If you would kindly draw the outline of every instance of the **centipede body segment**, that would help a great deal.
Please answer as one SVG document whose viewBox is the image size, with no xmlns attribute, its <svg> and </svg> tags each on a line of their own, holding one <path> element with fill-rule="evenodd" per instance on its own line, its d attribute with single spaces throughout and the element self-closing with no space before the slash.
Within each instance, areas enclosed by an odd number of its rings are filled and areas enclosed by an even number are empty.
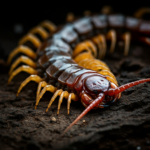
<svg viewBox="0 0 150 150">
<path fill-rule="evenodd" d="M 81 102 L 86 108 L 84 112 L 66 129 L 64 133 L 71 127 L 89 111 L 94 108 L 102 108 L 107 107 L 121 97 L 121 92 L 129 88 L 138 84 L 150 81 L 150 79 L 145 79 L 124 85 L 119 87 L 116 78 L 110 70 L 106 63 L 100 60 L 105 56 L 107 48 L 107 43 L 110 43 L 109 49 L 111 54 L 114 51 L 117 41 L 124 41 L 124 55 L 127 55 L 129 50 L 130 41 L 139 41 L 149 45 L 148 36 L 150 33 L 149 23 L 139 19 L 129 17 L 125 17 L 122 15 L 97 15 L 93 16 L 88 16 L 72 22 L 73 18 L 69 18 L 70 22 L 58 30 L 53 23 L 47 21 L 40 24 L 36 27 L 29 31 L 30 32 L 19 41 L 19 46 L 13 50 L 9 56 L 7 63 L 8 65 L 12 62 L 14 57 L 19 53 L 22 53 L 27 56 L 22 56 L 16 59 L 10 67 L 8 83 L 10 83 L 14 76 L 23 71 L 28 73 L 31 75 L 22 82 L 18 90 L 17 95 L 19 94 L 24 86 L 31 81 L 34 81 L 38 83 L 35 108 L 37 108 L 38 105 L 45 92 L 48 91 L 55 94 L 51 98 L 46 111 L 47 111 L 58 96 L 59 96 L 57 115 L 58 114 L 64 97 L 67 100 L 67 112 L 69 113 L 71 100 L 76 101 L 81 100 Z M 26 64 L 16 68 L 20 63 Z"/>
</svg>

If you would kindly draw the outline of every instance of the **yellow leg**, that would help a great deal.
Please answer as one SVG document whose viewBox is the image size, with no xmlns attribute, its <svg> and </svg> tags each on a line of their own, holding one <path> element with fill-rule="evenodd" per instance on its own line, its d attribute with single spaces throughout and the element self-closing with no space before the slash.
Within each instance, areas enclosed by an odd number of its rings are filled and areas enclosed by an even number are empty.
<svg viewBox="0 0 150 150">
<path fill-rule="evenodd" d="M 74 14 L 70 12 L 70 13 L 67 14 L 66 21 L 68 22 L 72 22 L 74 19 Z"/>
<path fill-rule="evenodd" d="M 20 56 L 11 66 L 9 73 L 9 76 L 15 68 L 21 63 L 24 63 L 28 65 L 33 68 L 37 68 L 35 67 L 37 66 L 35 62 L 34 62 L 29 58 L 25 56 Z"/>
<path fill-rule="evenodd" d="M 78 65 L 83 67 L 83 66 L 86 62 L 90 60 L 95 60 L 93 59 L 83 59 L 77 63 L 79 64 Z"/>
<path fill-rule="evenodd" d="M 91 52 L 96 59 L 97 55 L 97 50 L 93 42 L 88 40 L 84 42 L 86 43 L 85 44 L 90 48 Z"/>
<path fill-rule="evenodd" d="M 95 60 L 94 59 L 85 59 L 81 60 L 78 64 L 78 65 L 86 68 L 87 70 L 88 66 L 88 62 L 89 64 L 90 62 Z"/>
<path fill-rule="evenodd" d="M 107 14 L 107 15 L 111 13 L 113 12 L 111 11 L 113 11 L 111 6 L 107 5 L 105 7 L 104 5 L 102 9 L 101 10 L 102 15 L 103 14 Z"/>
<path fill-rule="evenodd" d="M 98 49 L 99 53 L 99 54 L 98 58 L 101 59 L 105 56 L 106 52 L 106 41 L 104 35 L 100 34 L 99 35 L 93 38 L 92 41 L 96 44 L 97 44 Z"/>
<path fill-rule="evenodd" d="M 38 25 L 42 26 L 40 27 L 44 27 L 48 29 L 50 33 L 55 31 L 56 30 L 56 26 L 51 22 L 47 20 L 45 21 L 44 21 Z"/>
<path fill-rule="evenodd" d="M 97 55 L 97 51 L 95 45 L 93 44 L 94 43 L 88 40 L 86 41 L 85 41 L 81 43 L 78 44 L 75 48 L 73 52 L 73 57 L 77 57 L 76 56 L 84 51 L 87 51 L 92 53 L 95 58 Z"/>
<path fill-rule="evenodd" d="M 46 110 L 46 113 L 56 98 L 57 96 L 62 95 L 60 94 L 64 91 L 61 89 L 60 89 L 56 91 L 50 101 Z"/>
<path fill-rule="evenodd" d="M 43 40 L 47 38 L 48 36 L 48 34 L 45 30 L 45 29 L 40 26 L 36 26 L 38 27 L 35 27 L 28 32 L 32 34 L 37 34 L 37 33 L 41 36 Z"/>
<path fill-rule="evenodd" d="M 28 66 L 24 65 L 20 67 L 13 71 L 8 80 L 8 85 L 10 83 L 14 76 L 15 76 L 19 73 L 23 71 L 29 73 L 30 74 L 34 74 L 32 75 L 38 74 L 38 72 L 32 68 Z"/>
<path fill-rule="evenodd" d="M 83 52 L 81 51 L 88 51 L 86 52 L 91 53 L 91 51 L 89 47 L 86 47 L 88 46 L 84 43 L 79 43 L 75 48 L 73 52 L 73 55 L 71 56 L 75 57 L 79 55 L 81 53 Z"/>
<path fill-rule="evenodd" d="M 97 45 L 99 53 L 99 54 L 98 58 L 99 56 L 99 59 L 102 59 L 103 47 L 101 43 L 97 37 L 95 37 L 91 40 Z"/>
<path fill-rule="evenodd" d="M 104 57 L 106 53 L 107 48 L 106 39 L 104 35 L 100 34 L 99 33 L 98 38 L 101 43 L 102 47 L 102 54 L 99 55 L 99 59 L 101 58 L 105 58 Z"/>
<path fill-rule="evenodd" d="M 79 65 L 86 68 L 90 69 L 89 66 L 91 65 L 95 65 L 93 64 L 98 65 L 96 64 L 101 65 L 102 65 L 108 68 L 108 66 L 106 65 L 107 64 L 102 61 L 95 59 L 84 59 L 86 60 L 81 60 L 83 61 L 79 62 L 78 66 Z"/>
<path fill-rule="evenodd" d="M 56 97 L 60 95 L 58 106 L 58 109 L 57 114 L 59 114 L 59 109 L 60 111 L 61 104 L 63 100 L 63 98 L 67 98 L 66 99 L 68 98 L 67 106 L 68 114 L 69 114 L 71 100 L 78 101 L 79 100 L 77 96 L 73 93 L 70 93 L 70 95 L 67 91 L 63 91 L 62 89 L 58 90 L 54 93 L 54 94 L 50 101 L 46 110 L 46 113 L 50 107 L 56 98 Z"/>
<path fill-rule="evenodd" d="M 83 52 L 85 53 L 82 53 L 76 56 L 74 59 L 75 62 L 78 63 L 82 60 L 87 59 L 93 59 L 94 58 L 92 54 L 88 52 Z"/>
<path fill-rule="evenodd" d="M 104 64 L 104 62 L 100 60 L 94 59 L 94 60 L 87 63 L 88 68 L 90 65 L 90 67 L 96 65 L 100 65 L 105 66 L 103 67 L 109 68 L 106 64 L 105 62 Z M 90 69 L 90 68 L 89 67 L 89 69 Z M 107 69 L 107 70 L 108 70 L 109 69 Z"/>
<path fill-rule="evenodd" d="M 42 81 L 43 81 L 43 79 L 37 75 L 31 75 L 23 81 L 20 86 L 17 92 L 17 95 L 15 96 L 18 96 L 23 87 L 27 85 L 27 83 L 31 82 L 29 81 L 34 81 L 38 83 Z"/>
<path fill-rule="evenodd" d="M 48 83 L 47 83 L 44 81 L 43 81 L 38 84 L 38 85 L 36 97 L 36 101 L 37 101 L 41 90 L 41 88 L 45 87 Z"/>
<path fill-rule="evenodd" d="M 128 55 L 130 44 L 131 36 L 132 35 L 128 32 L 124 34 L 123 37 L 123 38 L 125 42 L 124 55 L 127 56 Z"/>
<path fill-rule="evenodd" d="M 137 18 L 142 18 L 144 14 L 149 13 L 150 13 L 150 8 L 148 7 L 144 7 L 139 9 L 135 12 L 134 16 Z"/>
<path fill-rule="evenodd" d="M 28 41 L 30 41 L 32 44 L 33 42 L 33 44 L 37 49 L 41 44 L 41 43 L 39 39 L 34 35 L 30 33 L 29 33 L 23 37 L 19 42 L 19 45 L 22 45 Z"/>
<path fill-rule="evenodd" d="M 102 65 L 101 65 L 97 64 L 99 65 L 94 65 L 90 66 L 91 70 L 97 71 L 104 70 L 109 70 L 110 72 L 110 69 L 109 68 Z"/>
<path fill-rule="evenodd" d="M 18 54 L 18 53 L 22 53 L 30 57 L 31 58 L 35 59 L 37 56 L 38 55 L 34 52 L 33 51 L 33 50 L 26 46 L 21 45 L 19 46 L 12 51 L 9 56 L 7 61 L 7 65 L 9 65 L 11 62 L 14 56 Z"/>
<path fill-rule="evenodd" d="M 69 93 L 67 91 L 63 91 L 60 96 L 58 105 L 58 109 L 57 114 L 59 114 L 59 109 L 60 111 L 61 104 L 63 100 L 63 98 L 66 98 L 67 100 Z"/>
<path fill-rule="evenodd" d="M 71 100 L 78 101 L 79 100 L 77 96 L 73 93 L 70 93 L 68 97 L 67 108 L 67 112 L 69 115 L 70 107 Z"/>
<path fill-rule="evenodd" d="M 46 91 L 49 91 L 53 93 L 56 91 L 57 93 L 56 89 L 57 91 L 57 88 L 51 85 L 46 85 L 38 96 L 36 103 L 35 108 L 36 109 L 39 102 L 42 97 Z M 54 93 L 54 95 L 55 95 L 55 94 Z M 54 96 L 53 95 L 53 97 L 54 97 Z"/>
<path fill-rule="evenodd" d="M 117 39 L 115 38 L 117 38 L 116 35 L 116 31 L 112 29 L 113 30 L 111 30 L 107 33 L 106 38 L 109 40 L 111 40 L 110 52 L 113 53 L 113 51 L 114 51 Z"/>
</svg>

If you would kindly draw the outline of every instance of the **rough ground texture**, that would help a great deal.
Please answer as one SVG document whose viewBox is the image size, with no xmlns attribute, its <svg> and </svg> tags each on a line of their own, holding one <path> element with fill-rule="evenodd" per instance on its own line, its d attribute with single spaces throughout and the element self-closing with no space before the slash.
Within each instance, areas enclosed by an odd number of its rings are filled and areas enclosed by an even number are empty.
<svg viewBox="0 0 150 150">
<path fill-rule="evenodd" d="M 31 82 L 23 89 L 18 98 L 15 95 L 20 84 L 28 75 L 24 73 L 18 74 L 9 85 L 7 85 L 8 75 L 8 68 L 5 67 L 3 61 L 1 61 L 0 78 L 0 149 L 17 150 L 26 150 L 61 149 L 69 149 L 73 150 L 88 149 L 93 150 L 100 149 L 109 150 L 107 149 L 120 150 L 130 149 L 135 150 L 146 150 L 150 149 L 150 83 L 145 83 L 131 88 L 122 93 L 122 97 L 116 103 L 112 104 L 109 108 L 93 110 L 90 112 L 81 120 L 68 131 L 62 139 L 60 135 L 65 128 L 85 109 L 80 102 L 71 102 L 71 111 L 70 115 L 67 115 L 66 105 L 67 106 L 66 100 L 63 101 L 59 116 L 56 115 L 58 102 L 57 99 L 46 114 L 45 111 L 51 96 L 50 92 L 45 94 L 36 110 L 34 110 L 36 90 L 37 84 Z M 128 57 L 123 57 L 123 48 L 118 48 L 113 55 L 108 54 L 104 60 L 110 67 L 112 71 L 116 76 L 119 84 L 120 85 L 143 78 L 150 78 L 150 52 L 146 47 L 135 45 L 130 48 L 130 52 Z M 3 49 L 6 53 L 16 46 L 17 39 L 13 38 L 10 40 L 4 39 L 1 39 L 2 44 L 1 53 Z M 54 116 L 56 120 L 52 120 Z"/>
</svg>

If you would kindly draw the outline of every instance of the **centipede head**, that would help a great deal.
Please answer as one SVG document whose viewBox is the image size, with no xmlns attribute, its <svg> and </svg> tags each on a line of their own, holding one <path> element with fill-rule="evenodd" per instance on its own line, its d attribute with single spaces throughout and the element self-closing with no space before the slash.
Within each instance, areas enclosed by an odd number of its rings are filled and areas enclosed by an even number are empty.
<svg viewBox="0 0 150 150">
<path fill-rule="evenodd" d="M 116 94 L 115 94 L 111 96 L 109 96 L 106 94 L 109 89 L 112 88 L 116 88 L 116 86 L 111 83 L 106 79 L 104 77 L 98 76 L 93 76 L 86 78 L 83 83 L 83 87 L 81 92 L 80 95 L 82 104 L 86 107 L 90 105 L 93 101 L 99 97 L 99 95 L 103 94 L 104 96 L 104 97 L 98 105 L 93 108 L 97 108 L 99 107 L 101 108 L 106 106 L 106 104 L 111 102 L 116 98 Z"/>
<path fill-rule="evenodd" d="M 120 93 L 129 88 L 134 86 L 145 82 L 149 82 L 150 80 L 150 78 L 146 79 L 140 80 L 123 85 L 119 87 L 116 87 L 106 79 L 102 77 L 98 76 L 90 76 L 92 77 L 87 77 L 83 82 L 83 86 L 82 90 L 80 94 L 82 104 L 86 107 L 87 107 L 74 121 L 70 124 L 62 134 L 62 136 L 76 123 L 86 114 L 92 109 L 101 107 L 106 105 L 107 104 L 111 103 L 115 101 L 119 98 L 120 98 Z"/>
</svg>

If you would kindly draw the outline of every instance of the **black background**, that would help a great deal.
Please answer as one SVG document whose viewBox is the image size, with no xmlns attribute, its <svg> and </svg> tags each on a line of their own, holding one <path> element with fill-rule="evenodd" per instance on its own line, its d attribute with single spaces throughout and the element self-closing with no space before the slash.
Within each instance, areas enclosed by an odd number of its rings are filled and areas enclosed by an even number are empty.
<svg viewBox="0 0 150 150">
<path fill-rule="evenodd" d="M 16 2 L 12 1 L 1 1 L 0 8 L 0 52 L 1 50 L 0 58 L 2 58 L 6 59 L 11 50 L 15 47 L 16 47 L 17 41 L 24 35 L 33 27 L 40 23 L 42 21 L 46 19 L 50 20 L 51 21 L 55 24 L 57 25 L 64 24 L 67 16 L 68 12 L 72 12 L 77 16 L 82 17 L 85 10 L 89 10 L 92 12 L 96 13 L 100 13 L 102 8 L 106 5 L 108 5 L 112 7 L 114 13 L 119 13 L 132 16 L 135 12 L 137 10 L 142 7 L 150 7 L 150 5 L 148 1 L 125 1 L 108 1 L 104 0 L 94 1 L 62 1 L 50 0 L 48 1 L 20 1 Z M 14 29 L 17 24 L 18 26 L 18 24 L 22 26 L 22 30 L 23 29 L 21 33 L 16 34 Z M 8 44 L 12 44 L 11 43 L 13 44 L 8 46 Z"/>
<path fill-rule="evenodd" d="M 10 31 L 12 28 L 14 24 L 19 23 L 24 25 L 26 31 L 26 27 L 31 27 L 37 24 L 45 19 L 49 19 L 50 20 L 56 24 L 60 24 L 64 23 L 66 16 L 68 12 L 72 12 L 76 15 L 78 16 L 82 16 L 85 10 L 89 10 L 93 12 L 99 13 L 102 7 L 106 5 L 108 5 L 112 7 L 115 13 L 120 13 L 128 15 L 133 15 L 134 12 L 138 9 L 142 7 L 150 7 L 149 1 L 107 1 L 103 0 L 99 1 L 67 1 L 69 2 L 59 1 L 50 0 L 48 1 L 35 1 L 35 3 L 32 2 L 34 1 L 27 1 L 13 2 L 3 1 L 1 5 L 0 6 L 0 30 L 1 32 L 5 28 Z"/>
</svg>

